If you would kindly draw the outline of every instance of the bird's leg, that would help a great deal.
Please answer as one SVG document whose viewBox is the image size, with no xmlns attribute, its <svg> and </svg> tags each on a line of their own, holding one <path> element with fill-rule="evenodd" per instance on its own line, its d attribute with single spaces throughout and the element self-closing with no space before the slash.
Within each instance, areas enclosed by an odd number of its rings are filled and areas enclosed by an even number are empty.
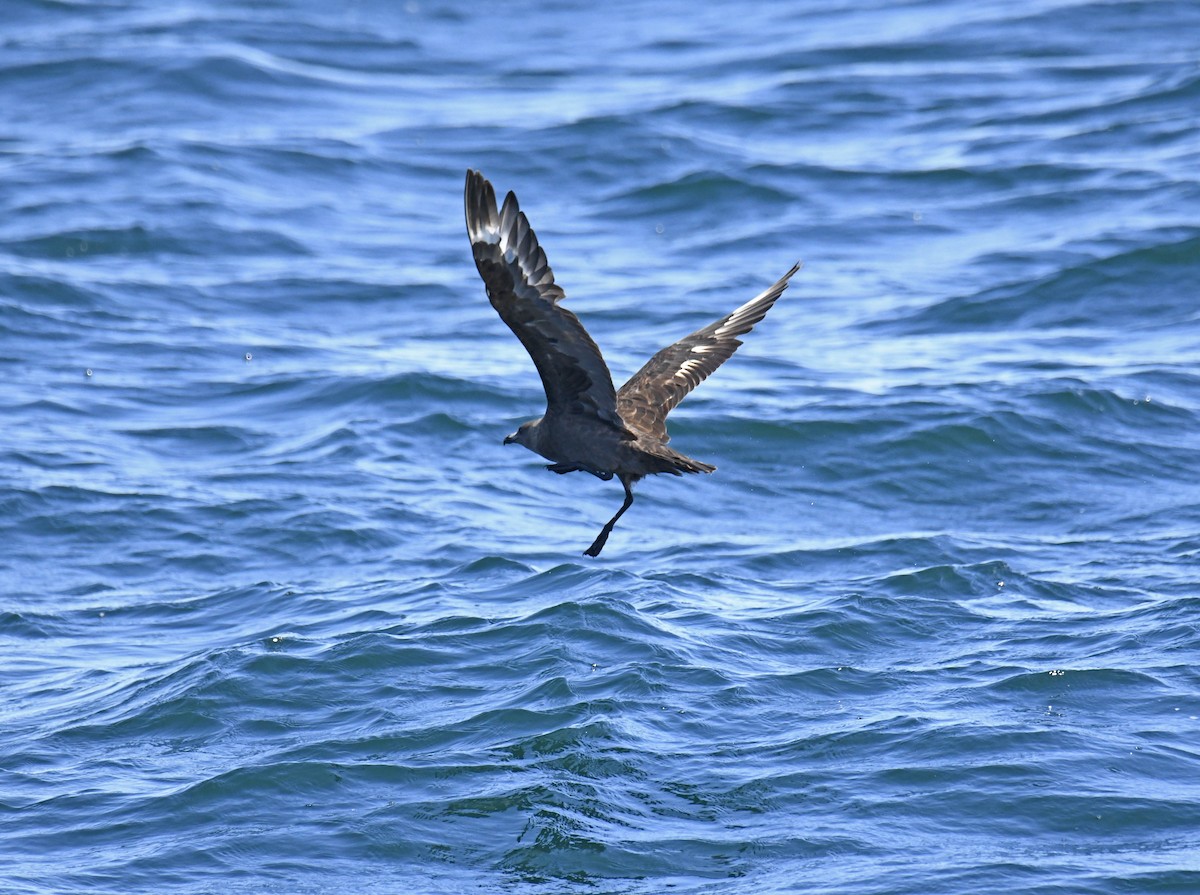
<svg viewBox="0 0 1200 895">
<path fill-rule="evenodd" d="M 621 476 L 621 481 L 625 491 L 625 499 L 621 507 L 617 512 L 604 526 L 599 534 L 589 548 L 583 554 L 594 558 L 601 552 L 615 524 L 623 514 L 631 505 L 634 499 L 630 480 L 624 476 Z"/>
<path fill-rule="evenodd" d="M 583 465 L 567 463 L 555 463 L 544 467 L 548 470 L 561 475 L 576 471 L 585 471 L 594 475 L 604 481 L 612 480 L 613 474 L 611 471 L 599 470 Z"/>
</svg>

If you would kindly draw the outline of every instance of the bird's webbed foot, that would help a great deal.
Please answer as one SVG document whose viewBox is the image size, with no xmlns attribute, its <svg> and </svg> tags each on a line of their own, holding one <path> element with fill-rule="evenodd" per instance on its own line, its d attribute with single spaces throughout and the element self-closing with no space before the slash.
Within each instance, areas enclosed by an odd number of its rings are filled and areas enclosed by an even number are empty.
<svg viewBox="0 0 1200 895">
<path fill-rule="evenodd" d="M 550 471 L 560 475 L 581 470 L 580 466 L 574 464 L 562 463 L 556 463 L 545 466 L 545 468 Z"/>
<path fill-rule="evenodd" d="M 597 557 L 605 545 L 612 529 L 612 525 L 606 525 L 590 546 L 584 551 L 584 555 L 591 557 Z"/>
</svg>

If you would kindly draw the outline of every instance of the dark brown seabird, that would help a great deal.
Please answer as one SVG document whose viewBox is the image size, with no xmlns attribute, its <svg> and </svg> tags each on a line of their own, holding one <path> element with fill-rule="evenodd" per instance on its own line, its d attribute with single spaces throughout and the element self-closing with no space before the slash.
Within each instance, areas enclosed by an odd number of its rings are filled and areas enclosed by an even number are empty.
<svg viewBox="0 0 1200 895">
<path fill-rule="evenodd" d="M 738 338 L 763 319 L 800 267 L 799 262 L 769 288 L 723 318 L 660 350 L 617 392 L 599 349 L 575 315 L 559 304 L 566 294 L 556 283 L 546 256 L 511 190 L 498 211 L 493 186 L 477 171 L 468 169 L 464 195 L 466 223 L 475 262 L 492 305 L 528 351 L 542 379 L 548 404 L 543 417 L 523 423 L 503 444 L 518 443 L 553 462 L 546 469 L 561 474 L 584 470 L 606 481 L 616 475 L 624 486 L 625 501 L 584 554 L 597 557 L 617 521 L 633 503 L 632 485 L 649 474 L 712 473 L 716 467 L 682 455 L 667 445 L 666 416 L 687 394 L 731 356 L 742 343 Z"/>
</svg>

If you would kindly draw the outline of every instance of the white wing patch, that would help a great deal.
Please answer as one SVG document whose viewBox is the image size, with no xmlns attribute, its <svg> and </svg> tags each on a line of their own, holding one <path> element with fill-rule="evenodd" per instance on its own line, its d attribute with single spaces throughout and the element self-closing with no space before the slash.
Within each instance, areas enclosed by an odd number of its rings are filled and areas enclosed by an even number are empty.
<svg viewBox="0 0 1200 895">
<path fill-rule="evenodd" d="M 688 359 L 683 362 L 678 371 L 674 374 L 672 378 L 679 379 L 688 379 L 693 370 L 702 367 L 702 362 L 695 359 Z"/>
<path fill-rule="evenodd" d="M 776 286 L 772 286 L 733 311 L 722 325 L 713 333 L 714 337 L 719 339 L 739 334 L 739 330 L 743 325 L 746 318 L 756 316 L 757 306 Z"/>
</svg>

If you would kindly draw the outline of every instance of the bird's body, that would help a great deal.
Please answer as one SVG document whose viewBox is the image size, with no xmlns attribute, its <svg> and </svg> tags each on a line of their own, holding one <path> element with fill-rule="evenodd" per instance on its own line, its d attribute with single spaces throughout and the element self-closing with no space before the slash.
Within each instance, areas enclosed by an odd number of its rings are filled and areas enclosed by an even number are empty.
<svg viewBox="0 0 1200 895">
<path fill-rule="evenodd" d="M 518 443 L 553 462 L 547 468 L 559 474 L 583 470 L 606 480 L 616 475 L 625 489 L 625 503 L 584 553 L 597 556 L 616 522 L 633 502 L 632 485 L 649 474 L 711 473 L 716 467 L 690 458 L 667 446 L 666 415 L 700 382 L 730 356 L 741 343 L 737 338 L 759 322 L 785 289 L 798 264 L 767 290 L 725 317 L 658 352 L 617 392 L 598 348 L 574 314 L 559 304 L 564 296 L 513 192 L 498 210 L 492 185 L 476 171 L 468 171 L 465 190 L 466 223 L 475 261 L 493 307 L 530 353 L 548 396 L 545 416 L 523 424 L 505 443 Z"/>
</svg>

